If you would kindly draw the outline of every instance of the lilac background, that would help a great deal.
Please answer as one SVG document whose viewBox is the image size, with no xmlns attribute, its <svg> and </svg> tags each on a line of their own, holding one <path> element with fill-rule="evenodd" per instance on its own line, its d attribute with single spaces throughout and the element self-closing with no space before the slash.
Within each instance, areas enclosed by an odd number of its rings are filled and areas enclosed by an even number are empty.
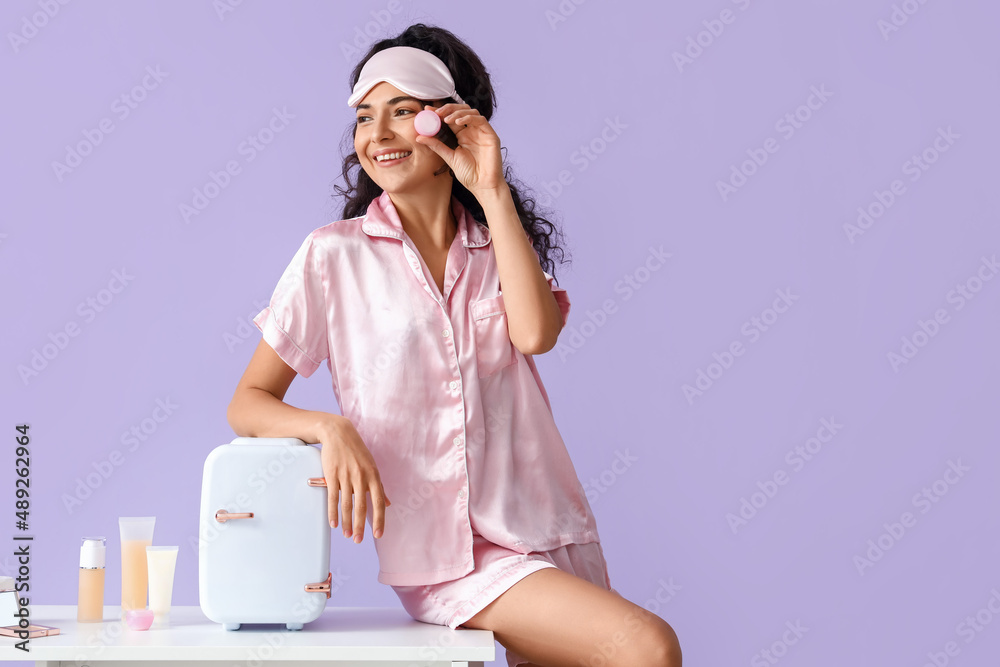
<svg viewBox="0 0 1000 667">
<path fill-rule="evenodd" d="M 197 517 L 203 458 L 233 437 L 224 411 L 261 334 L 250 324 L 306 233 L 341 216 L 331 194 L 342 164 L 340 140 L 354 117 L 346 106 L 348 73 L 364 51 L 342 52 L 381 15 L 380 38 L 420 20 L 451 29 L 477 50 L 493 75 L 500 102 L 493 123 L 516 171 L 555 210 L 574 261 L 555 269 L 574 306 L 559 348 L 537 359 L 559 425 L 598 518 L 612 583 L 626 598 L 656 611 L 677 630 L 688 665 L 766 664 L 757 652 L 781 642 L 788 621 L 809 629 L 781 660 L 800 665 L 921 665 L 952 640 L 960 651 L 950 665 L 985 665 L 1000 652 L 1000 625 L 986 605 L 1000 585 L 997 516 L 998 280 L 976 283 L 976 271 L 999 251 L 997 190 L 998 8 L 988 1 L 895 3 L 917 11 L 895 32 L 879 30 L 895 11 L 892 1 L 584 3 L 559 23 L 549 24 L 557 2 L 246 2 L 220 17 L 211 2 L 71 2 L 16 50 L 9 38 L 40 5 L 22 0 L 3 4 L 4 214 L 0 223 L 0 279 L 5 287 L 3 401 L 5 514 L 0 572 L 13 575 L 14 424 L 31 424 L 31 603 L 76 604 L 79 538 L 96 533 L 109 537 L 106 603 L 120 604 L 119 515 L 157 515 L 154 544 L 181 544 L 173 603 L 198 604 Z M 368 526 L 361 546 L 334 535 L 332 566 L 348 577 L 329 604 L 399 606 L 392 589 L 376 582 L 377 562 Z M 285 400 L 300 408 L 338 412 L 326 370 L 293 383 Z M 186 224 L 178 210 L 231 159 L 243 169 L 206 209 Z M 51 166 L 105 118 L 116 128 L 61 181 Z M 852 244 L 845 230 L 897 178 L 907 190 Z M 74 321 L 81 330 L 38 375 L 23 381 L 18 371 L 58 332 Z M 780 148 L 724 200 L 716 186 L 771 137 Z M 726 518 L 780 470 L 788 481 L 735 533 Z M 237 150 L 240 143 L 266 126 L 276 107 L 295 116 L 251 163 Z M 911 360 L 894 369 L 888 360 L 940 308 L 950 317 Z M 903 165 L 948 127 L 959 138 L 914 182 Z M 855 562 L 907 510 L 916 523 L 862 574 Z M 689 401 L 683 390 L 736 340 L 745 348 L 702 394 Z M 91 321 L 76 309 L 123 269 L 135 278 Z M 132 452 L 120 439 L 167 398 L 179 407 Z M 111 102 L 140 84 L 148 66 L 168 74 L 124 120 Z M 843 426 L 800 471 L 785 454 L 815 436 L 824 418 Z M 733 20 L 681 69 L 673 57 L 727 8 Z M 63 502 L 117 448 L 125 460 L 75 508 Z M 798 297 L 754 342 L 741 328 L 770 307 L 780 289 Z M 831 93 L 822 103 L 790 138 L 774 124 L 807 102 L 813 86 Z M 913 497 L 943 478 L 951 460 L 969 468 L 935 503 L 915 504 Z M 960 309 L 948 293 L 969 280 L 978 293 Z M 655 272 L 643 269 L 651 246 L 672 254 Z M 609 118 L 625 127 L 605 146 L 599 140 Z M 960 632 L 960 623 L 979 612 L 982 631 Z M 638 291 L 616 290 L 627 274 L 644 281 Z M 579 149 L 591 142 L 600 153 L 581 162 Z M 614 313 L 592 318 L 610 299 Z M 573 181 L 555 190 L 564 169 Z"/>
</svg>

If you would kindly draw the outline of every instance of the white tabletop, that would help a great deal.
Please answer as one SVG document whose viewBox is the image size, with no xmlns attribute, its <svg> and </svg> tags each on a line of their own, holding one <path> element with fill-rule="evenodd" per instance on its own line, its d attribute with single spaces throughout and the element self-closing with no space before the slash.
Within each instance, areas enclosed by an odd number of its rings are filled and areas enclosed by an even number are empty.
<svg viewBox="0 0 1000 667">
<path fill-rule="evenodd" d="M 0 636 L 0 660 L 88 660 L 92 661 L 153 660 L 234 660 L 341 661 L 491 661 L 495 659 L 494 635 L 490 631 L 466 629 L 452 630 L 446 626 L 417 622 L 402 609 L 386 608 L 327 607 L 321 616 L 298 631 L 287 630 L 283 624 L 244 624 L 240 630 L 228 631 L 205 616 L 199 606 L 172 606 L 169 626 L 134 632 L 119 620 L 120 606 L 104 607 L 104 622 L 78 623 L 76 605 L 30 605 L 31 623 L 58 627 L 61 634 L 30 639 L 27 653 L 15 648 L 18 638 Z"/>
</svg>

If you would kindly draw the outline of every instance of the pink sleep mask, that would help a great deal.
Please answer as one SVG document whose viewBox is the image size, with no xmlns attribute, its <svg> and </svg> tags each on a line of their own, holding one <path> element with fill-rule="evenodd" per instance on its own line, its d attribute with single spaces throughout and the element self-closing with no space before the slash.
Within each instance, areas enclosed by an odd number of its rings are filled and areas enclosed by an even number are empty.
<svg viewBox="0 0 1000 667">
<path fill-rule="evenodd" d="M 348 100 L 348 106 L 356 107 L 370 90 L 380 82 L 387 82 L 409 95 L 422 100 L 434 100 L 451 98 L 460 104 L 466 104 L 457 94 L 453 77 L 444 62 L 429 52 L 412 47 L 396 46 L 377 52 L 365 64 Z"/>
</svg>

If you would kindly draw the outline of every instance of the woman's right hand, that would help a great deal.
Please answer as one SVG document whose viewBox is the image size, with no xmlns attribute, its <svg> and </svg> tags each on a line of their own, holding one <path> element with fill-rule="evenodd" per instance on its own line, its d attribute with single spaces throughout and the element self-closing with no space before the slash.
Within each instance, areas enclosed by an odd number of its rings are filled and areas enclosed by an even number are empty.
<svg viewBox="0 0 1000 667">
<path fill-rule="evenodd" d="M 340 513 L 345 537 L 353 537 L 355 543 L 362 542 L 367 511 L 366 493 L 370 493 L 373 505 L 373 532 L 375 538 L 380 538 L 383 534 L 385 507 L 392 504 L 385 494 L 377 468 L 373 457 L 354 426 L 347 418 L 330 415 L 334 418 L 320 426 L 319 440 L 322 445 L 321 454 L 324 476 L 327 484 L 329 516 L 332 527 L 336 528 L 338 521 L 337 501 L 340 495 Z"/>
</svg>

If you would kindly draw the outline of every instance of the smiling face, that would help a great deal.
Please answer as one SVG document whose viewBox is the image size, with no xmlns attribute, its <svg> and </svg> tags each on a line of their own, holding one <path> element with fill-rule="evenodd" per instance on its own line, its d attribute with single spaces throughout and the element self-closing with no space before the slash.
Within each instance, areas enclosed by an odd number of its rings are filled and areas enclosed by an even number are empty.
<svg viewBox="0 0 1000 667">
<path fill-rule="evenodd" d="M 412 119 L 423 109 L 423 102 L 410 96 L 387 82 L 380 82 L 369 91 L 356 108 L 356 123 L 354 146 L 362 166 L 375 183 L 388 192 L 402 191 L 417 187 L 429 180 L 447 163 L 432 150 L 416 142 L 417 133 Z M 376 157 L 387 153 L 392 158 L 381 161 Z M 440 107 L 442 101 L 433 101 L 433 106 Z"/>
</svg>

